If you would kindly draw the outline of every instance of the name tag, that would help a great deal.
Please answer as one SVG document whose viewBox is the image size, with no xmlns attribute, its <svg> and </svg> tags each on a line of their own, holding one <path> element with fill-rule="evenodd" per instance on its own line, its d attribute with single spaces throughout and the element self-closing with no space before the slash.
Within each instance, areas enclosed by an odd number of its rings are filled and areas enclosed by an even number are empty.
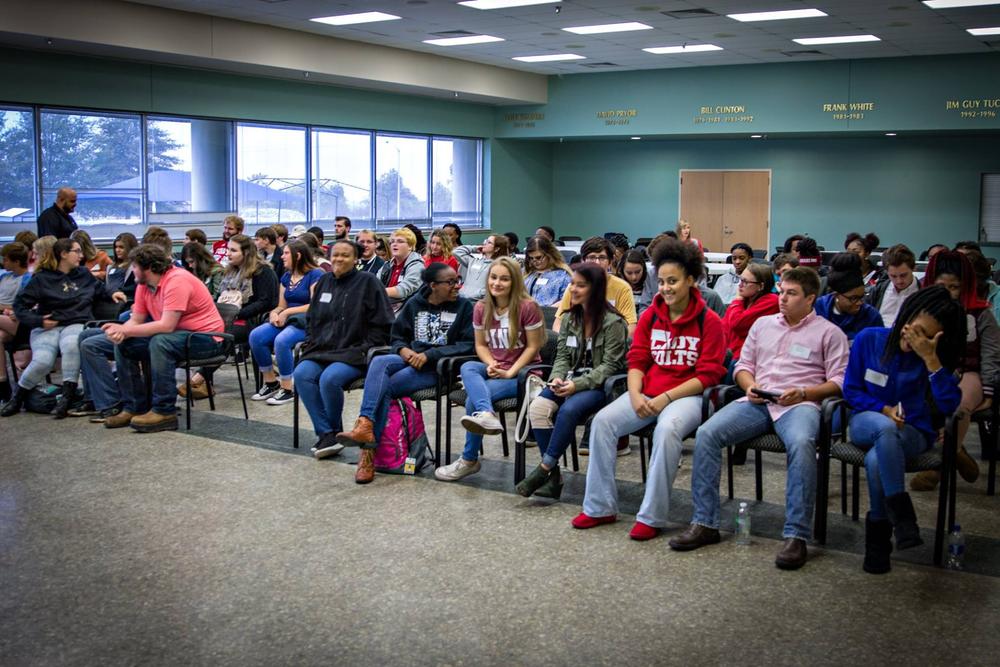
<svg viewBox="0 0 1000 667">
<path fill-rule="evenodd" d="M 573 335 L 567 337 L 566 343 L 567 347 L 578 348 L 578 343 L 577 338 Z"/>
<path fill-rule="evenodd" d="M 801 359 L 809 359 L 811 355 L 810 350 L 806 347 L 802 345 L 798 344 L 793 344 L 790 348 L 789 353 L 794 357 Z"/>
<path fill-rule="evenodd" d="M 536 282 L 537 285 L 543 286 L 547 284 L 549 280 L 548 278 L 538 278 Z"/>
<path fill-rule="evenodd" d="M 663 330 L 657 329 L 653 329 L 651 332 L 651 340 L 654 342 L 666 342 L 667 338 L 667 332 Z"/>
<path fill-rule="evenodd" d="M 327 292 L 323 292 L 320 296 L 320 303 L 330 303 L 332 300 L 332 293 Z"/>
<path fill-rule="evenodd" d="M 456 318 L 456 314 L 449 312 L 443 312 L 441 315 L 442 322 L 449 324 L 454 323 Z"/>
<path fill-rule="evenodd" d="M 864 376 L 865 381 L 869 382 L 878 386 L 883 387 L 887 386 L 888 379 L 887 375 L 872 369 L 867 369 Z"/>
</svg>

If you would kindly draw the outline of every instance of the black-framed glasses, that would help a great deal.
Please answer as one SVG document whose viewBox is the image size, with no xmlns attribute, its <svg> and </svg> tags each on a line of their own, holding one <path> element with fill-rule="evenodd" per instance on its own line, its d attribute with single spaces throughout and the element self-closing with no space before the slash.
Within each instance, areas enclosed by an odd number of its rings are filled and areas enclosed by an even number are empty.
<svg viewBox="0 0 1000 667">
<path fill-rule="evenodd" d="M 582 259 L 587 262 L 606 262 L 610 261 L 609 256 L 602 254 L 589 254 Z"/>
<path fill-rule="evenodd" d="M 541 255 L 528 256 L 529 261 L 536 263 L 541 263 L 546 262 L 547 256 L 539 254 Z"/>
<path fill-rule="evenodd" d="M 447 280 L 439 281 L 431 281 L 435 284 L 447 284 L 453 286 L 460 284 L 462 282 L 460 278 L 456 278 Z"/>
<path fill-rule="evenodd" d="M 839 296 L 847 301 L 851 304 L 861 304 L 864 300 L 864 295 L 852 296 L 848 296 L 844 294 L 838 293 L 838 297 Z"/>
<path fill-rule="evenodd" d="M 739 280 L 739 285 L 741 286 L 754 285 L 759 285 L 762 283 L 758 281 L 752 281 L 741 278 Z"/>
</svg>

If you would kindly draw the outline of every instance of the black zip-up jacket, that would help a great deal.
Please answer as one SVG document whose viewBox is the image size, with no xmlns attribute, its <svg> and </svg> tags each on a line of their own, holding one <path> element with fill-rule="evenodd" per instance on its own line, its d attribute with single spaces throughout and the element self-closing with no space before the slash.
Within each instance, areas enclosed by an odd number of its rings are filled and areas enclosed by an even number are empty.
<svg viewBox="0 0 1000 667">
<path fill-rule="evenodd" d="M 252 284 L 253 296 L 238 312 L 236 319 L 249 320 L 264 315 L 276 307 L 280 296 L 278 279 L 269 264 L 265 264 L 252 276 Z"/>
<path fill-rule="evenodd" d="M 387 345 L 394 316 L 384 287 L 374 274 L 353 270 L 338 279 L 333 273 L 324 274 L 315 284 L 308 312 L 307 338 L 303 346 L 301 358 L 323 364 L 340 362 L 361 368 L 365 367 L 367 351 L 372 347 Z"/>
<path fill-rule="evenodd" d="M 93 304 L 96 300 L 112 301 L 112 293 L 103 282 L 96 279 L 89 270 L 81 266 L 67 274 L 60 271 L 43 269 L 37 270 L 24 288 L 15 299 L 14 310 L 18 320 L 31 328 L 42 327 L 44 315 L 56 321 L 61 326 L 83 323 L 93 319 Z"/>
<path fill-rule="evenodd" d="M 418 353 L 426 354 L 430 368 L 425 370 L 435 369 L 437 361 L 443 357 L 472 354 L 474 350 L 474 335 L 472 323 L 473 302 L 460 296 L 456 301 L 433 305 L 427 300 L 427 288 L 423 287 L 406 302 L 392 326 L 391 335 L 391 352 L 398 354 L 403 347 L 408 347 Z"/>
</svg>

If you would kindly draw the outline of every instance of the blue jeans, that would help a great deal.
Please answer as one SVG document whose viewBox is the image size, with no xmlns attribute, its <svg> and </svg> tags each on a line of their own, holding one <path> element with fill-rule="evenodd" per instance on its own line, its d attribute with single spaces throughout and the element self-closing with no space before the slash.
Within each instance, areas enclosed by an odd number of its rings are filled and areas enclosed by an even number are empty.
<svg viewBox="0 0 1000 667">
<path fill-rule="evenodd" d="M 865 459 L 866 476 L 869 490 L 871 515 L 873 519 L 886 519 L 884 498 L 905 492 L 905 473 L 906 459 L 916 457 L 933 445 L 926 435 L 909 424 L 899 429 L 891 419 L 878 412 L 866 411 L 854 415 L 849 421 L 851 441 L 861 449 L 868 449 Z"/>
<path fill-rule="evenodd" d="M 249 336 L 249 342 L 253 357 L 261 371 L 268 372 L 272 371 L 272 347 L 277 361 L 279 378 L 284 381 L 292 378 L 294 367 L 294 358 L 293 351 L 296 344 L 305 340 L 306 332 L 302 329 L 290 325 L 280 329 L 269 323 L 264 323 L 253 329 Z"/>
<path fill-rule="evenodd" d="M 368 368 L 359 415 L 370 419 L 374 425 L 374 436 L 377 443 L 385 426 L 388 415 L 389 398 L 398 398 L 408 396 L 422 389 L 434 387 L 437 382 L 436 371 L 430 362 L 425 366 L 432 366 L 432 370 L 418 370 L 410 366 L 397 354 L 375 356 Z"/>
<path fill-rule="evenodd" d="M 78 338 L 81 357 L 81 366 L 84 385 L 85 397 L 94 403 L 95 409 L 101 411 L 116 407 L 123 400 L 109 362 L 115 358 L 115 346 L 100 328 L 91 328 L 83 330 Z M 135 414 L 139 414 L 131 410 Z"/>
<path fill-rule="evenodd" d="M 80 357 L 78 338 L 84 324 L 75 324 L 66 326 L 57 326 L 51 329 L 35 328 L 30 333 L 31 361 L 20 377 L 18 383 L 20 387 L 30 390 L 44 381 L 46 376 L 53 370 L 57 356 L 61 355 L 63 382 L 77 382 L 80 368 Z"/>
<path fill-rule="evenodd" d="M 697 433 L 692 475 L 693 523 L 716 529 L 720 526 L 720 509 L 719 488 L 723 448 L 774 431 L 783 442 L 787 451 L 786 501 L 786 517 L 783 533 L 784 538 L 810 539 L 812 517 L 814 512 L 817 480 L 816 450 L 815 446 L 821 419 L 820 412 L 812 405 L 796 406 L 786 412 L 776 421 L 772 421 L 766 406 L 740 401 L 725 406 L 702 426 Z"/>
<path fill-rule="evenodd" d="M 117 364 L 119 385 L 124 401 L 124 409 L 135 414 L 144 414 L 146 388 L 140 369 L 140 362 L 148 362 L 152 387 L 151 408 L 153 412 L 163 415 L 175 414 L 177 391 L 175 381 L 175 372 L 178 365 L 185 358 L 185 341 L 190 332 L 184 331 L 158 334 L 151 337 L 128 338 L 115 348 L 115 356 Z M 221 345 L 208 335 L 197 335 L 192 338 L 190 347 L 192 359 L 217 355 Z"/>
<path fill-rule="evenodd" d="M 493 401 L 516 397 L 517 393 L 517 379 L 488 379 L 486 373 L 486 364 L 477 361 L 473 362 L 469 361 L 461 366 L 461 376 L 467 395 L 467 400 L 465 406 L 467 414 L 471 414 L 475 412 L 494 412 Z M 482 446 L 483 436 L 467 431 L 465 444 L 462 456 L 464 460 L 472 462 L 477 460 Z"/>
<path fill-rule="evenodd" d="M 361 369 L 341 362 L 331 363 L 325 366 L 312 360 L 303 360 L 296 366 L 293 374 L 296 391 L 300 397 L 311 419 L 317 436 L 344 431 L 342 414 L 344 402 L 344 387 L 364 374 Z"/>
<path fill-rule="evenodd" d="M 554 402 L 559 407 L 551 428 L 531 427 L 541 453 L 543 463 L 550 468 L 556 466 L 574 437 L 576 428 L 604 406 L 606 398 L 603 390 L 588 390 L 577 392 L 566 398 L 556 396 L 549 388 L 544 388 L 538 397 Z"/>
</svg>

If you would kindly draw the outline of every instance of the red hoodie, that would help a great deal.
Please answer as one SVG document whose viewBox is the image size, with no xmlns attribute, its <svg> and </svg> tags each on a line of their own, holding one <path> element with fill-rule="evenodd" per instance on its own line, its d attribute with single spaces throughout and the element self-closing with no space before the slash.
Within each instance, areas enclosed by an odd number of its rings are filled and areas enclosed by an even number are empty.
<svg viewBox="0 0 1000 667">
<path fill-rule="evenodd" d="M 718 384 L 724 374 L 725 339 L 721 321 L 716 313 L 708 309 L 698 289 L 692 287 L 690 301 L 683 315 L 675 321 L 670 322 L 669 309 L 660 294 L 656 295 L 652 303 L 643 313 L 638 322 L 631 347 L 627 355 L 628 370 L 641 370 L 644 374 L 642 390 L 645 395 L 652 397 L 668 391 L 690 379 L 697 377 L 705 388 Z M 699 327 L 699 315 L 704 312 L 702 325 Z"/>
<path fill-rule="evenodd" d="M 742 348 L 751 327 L 758 318 L 766 315 L 777 314 L 779 311 L 778 294 L 768 293 L 759 298 L 747 309 L 743 298 L 733 299 L 722 320 L 723 327 L 726 337 L 727 349 L 732 350 L 732 359 L 736 362 L 740 357 Z"/>
</svg>

